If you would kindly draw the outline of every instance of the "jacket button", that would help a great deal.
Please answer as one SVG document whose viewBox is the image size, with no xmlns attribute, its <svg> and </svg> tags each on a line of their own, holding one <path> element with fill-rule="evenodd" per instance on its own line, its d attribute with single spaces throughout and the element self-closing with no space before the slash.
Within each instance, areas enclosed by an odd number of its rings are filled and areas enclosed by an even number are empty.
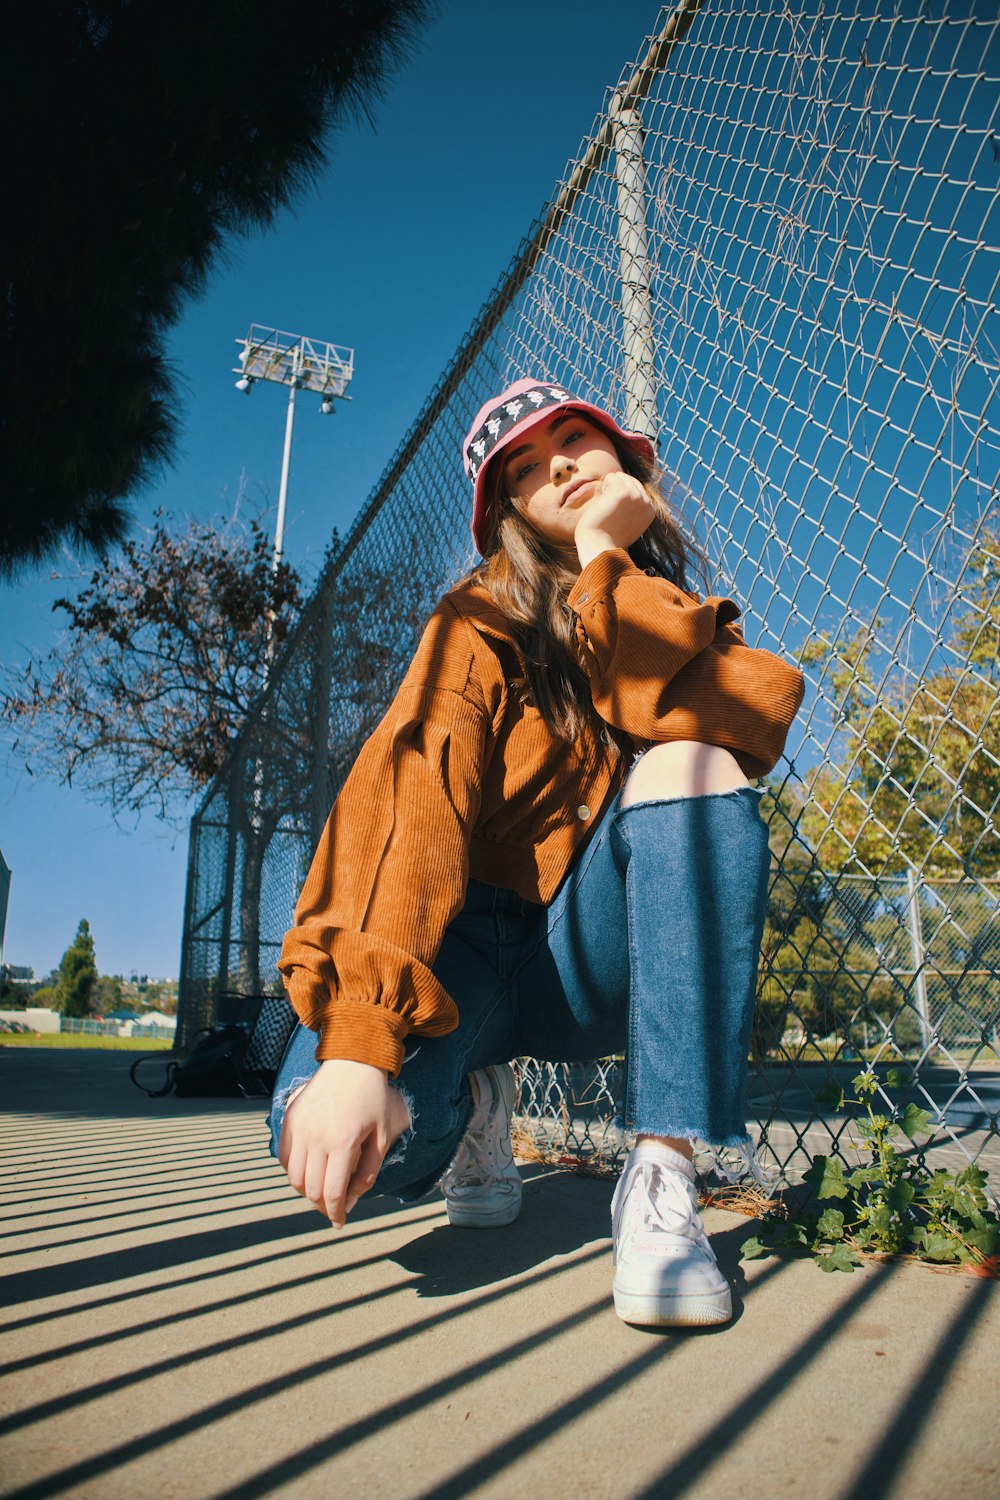
<svg viewBox="0 0 1000 1500">
<path fill-rule="evenodd" d="M 591 811 L 587 805 L 580 805 L 577 809 L 577 817 L 582 821 L 587 821 L 591 815 Z"/>
</svg>

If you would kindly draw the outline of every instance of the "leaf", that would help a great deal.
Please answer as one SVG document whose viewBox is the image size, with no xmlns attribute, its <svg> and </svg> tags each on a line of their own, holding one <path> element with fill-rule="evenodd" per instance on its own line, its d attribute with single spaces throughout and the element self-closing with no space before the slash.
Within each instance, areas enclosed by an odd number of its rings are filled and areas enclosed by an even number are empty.
<svg viewBox="0 0 1000 1500">
<path fill-rule="evenodd" d="M 891 1216 L 891 1211 L 888 1205 L 883 1203 L 876 1203 L 867 1210 L 870 1223 L 874 1232 L 881 1237 L 889 1231 Z"/>
<path fill-rule="evenodd" d="M 818 1236 L 824 1240 L 842 1240 L 845 1220 L 845 1215 L 840 1210 L 827 1207 L 819 1217 L 816 1228 Z"/>
<path fill-rule="evenodd" d="M 869 1069 L 852 1078 L 852 1086 L 857 1093 L 864 1094 L 874 1094 L 878 1086 L 877 1076 Z"/>
<path fill-rule="evenodd" d="M 886 1075 L 886 1085 L 892 1088 L 903 1088 L 913 1079 L 913 1070 L 907 1067 L 890 1067 Z"/>
<path fill-rule="evenodd" d="M 907 1105 L 900 1123 L 905 1134 L 912 1140 L 918 1135 L 932 1134 L 931 1117 L 928 1111 L 911 1102 Z"/>
<path fill-rule="evenodd" d="M 953 1203 L 954 1211 L 966 1218 L 978 1221 L 982 1218 L 981 1210 L 986 1206 L 986 1200 L 984 1195 L 971 1189 L 959 1188 L 954 1192 Z"/>
<path fill-rule="evenodd" d="M 758 1236 L 752 1236 L 743 1242 L 740 1249 L 741 1258 L 749 1260 L 771 1253 L 770 1247 L 764 1244 Z"/>
<path fill-rule="evenodd" d="M 839 1158 L 831 1158 L 818 1154 L 814 1159 L 809 1171 L 804 1174 L 804 1181 L 810 1184 L 819 1200 L 845 1198 L 849 1196 L 849 1190 L 844 1178 L 843 1164 Z"/>
<path fill-rule="evenodd" d="M 824 1254 L 817 1257 L 821 1269 L 827 1272 L 841 1271 L 852 1272 L 859 1261 L 857 1254 L 847 1246 L 841 1243 L 836 1245 L 828 1254 Z"/>
<path fill-rule="evenodd" d="M 894 1213 L 903 1215 L 915 1197 L 915 1190 L 912 1184 L 905 1180 L 898 1180 L 889 1187 L 886 1196 L 887 1202 Z"/>
<path fill-rule="evenodd" d="M 816 1093 L 815 1098 L 817 1103 L 831 1106 L 835 1112 L 842 1111 L 845 1100 L 845 1093 L 841 1086 L 831 1083 L 823 1087 Z"/>
<path fill-rule="evenodd" d="M 780 1238 L 779 1242 L 782 1247 L 789 1248 L 805 1247 L 809 1243 L 810 1233 L 805 1224 L 796 1219 L 791 1219 L 781 1227 Z"/>
<path fill-rule="evenodd" d="M 954 1236 L 943 1229 L 932 1229 L 928 1227 L 924 1232 L 922 1244 L 923 1255 L 928 1259 L 941 1263 L 954 1261 L 958 1259 L 958 1242 Z"/>
<path fill-rule="evenodd" d="M 969 1245 L 980 1252 L 984 1256 L 990 1256 L 996 1251 L 1000 1242 L 1000 1227 L 992 1223 L 988 1223 L 983 1226 L 967 1230 L 962 1237 Z"/>
</svg>

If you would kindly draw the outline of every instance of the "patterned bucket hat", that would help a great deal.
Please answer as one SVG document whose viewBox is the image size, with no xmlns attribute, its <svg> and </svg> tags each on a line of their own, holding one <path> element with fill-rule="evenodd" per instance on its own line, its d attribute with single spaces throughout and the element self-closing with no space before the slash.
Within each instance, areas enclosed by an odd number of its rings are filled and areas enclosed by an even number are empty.
<svg viewBox="0 0 1000 1500">
<path fill-rule="evenodd" d="M 546 419 L 554 408 L 566 408 L 583 413 L 611 435 L 631 445 L 643 461 L 649 464 L 655 464 L 655 449 L 649 437 L 625 430 L 608 413 L 591 402 L 573 395 L 560 385 L 532 378 L 517 381 L 499 396 L 492 398 L 480 408 L 463 443 L 463 461 L 466 472 L 474 487 L 472 531 L 475 542 L 481 553 L 486 536 L 487 503 L 486 494 L 486 476 L 489 465 L 512 441 Z"/>
</svg>

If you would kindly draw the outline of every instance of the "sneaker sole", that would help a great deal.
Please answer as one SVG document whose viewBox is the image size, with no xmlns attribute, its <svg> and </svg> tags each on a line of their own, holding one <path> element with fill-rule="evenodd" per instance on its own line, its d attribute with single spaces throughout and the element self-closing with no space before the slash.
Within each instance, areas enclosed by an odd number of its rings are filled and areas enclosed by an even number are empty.
<svg viewBox="0 0 1000 1500">
<path fill-rule="evenodd" d="M 698 1327 L 727 1323 L 732 1317 L 731 1296 L 728 1289 L 712 1294 L 671 1297 L 646 1293 L 631 1293 L 614 1285 L 613 1290 L 615 1310 L 619 1318 L 627 1323 L 641 1326 Z"/>
<path fill-rule="evenodd" d="M 447 1218 L 450 1224 L 455 1227 L 484 1228 L 502 1227 L 515 1221 L 520 1214 L 522 1203 L 519 1195 L 516 1200 L 491 1209 L 484 1205 L 478 1206 L 470 1203 L 456 1204 L 446 1199 Z"/>
</svg>

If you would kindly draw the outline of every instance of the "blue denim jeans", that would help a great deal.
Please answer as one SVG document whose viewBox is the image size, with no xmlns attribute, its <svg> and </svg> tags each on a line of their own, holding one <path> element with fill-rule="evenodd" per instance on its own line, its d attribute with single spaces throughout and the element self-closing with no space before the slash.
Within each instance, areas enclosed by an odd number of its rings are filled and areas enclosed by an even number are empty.
<svg viewBox="0 0 1000 1500">
<path fill-rule="evenodd" d="M 466 1128 L 472 1105 L 468 1072 L 525 1055 L 548 1061 L 576 1061 L 625 1052 L 620 1120 L 626 1130 L 736 1146 L 746 1141 L 744 1096 L 769 869 L 768 832 L 758 810 L 762 791 L 745 786 L 725 793 L 642 802 L 623 808 L 616 797 L 547 908 L 509 891 L 470 879 L 465 904 L 446 931 L 432 971 L 458 1006 L 457 1030 L 437 1039 L 410 1035 L 398 1080 L 412 1123 L 387 1158 L 371 1192 L 410 1201 L 430 1190 L 446 1169 Z M 288 1094 L 316 1072 L 316 1035 L 299 1025 L 289 1043 L 279 1072 L 270 1119 L 272 1154 L 276 1155 Z"/>
</svg>

